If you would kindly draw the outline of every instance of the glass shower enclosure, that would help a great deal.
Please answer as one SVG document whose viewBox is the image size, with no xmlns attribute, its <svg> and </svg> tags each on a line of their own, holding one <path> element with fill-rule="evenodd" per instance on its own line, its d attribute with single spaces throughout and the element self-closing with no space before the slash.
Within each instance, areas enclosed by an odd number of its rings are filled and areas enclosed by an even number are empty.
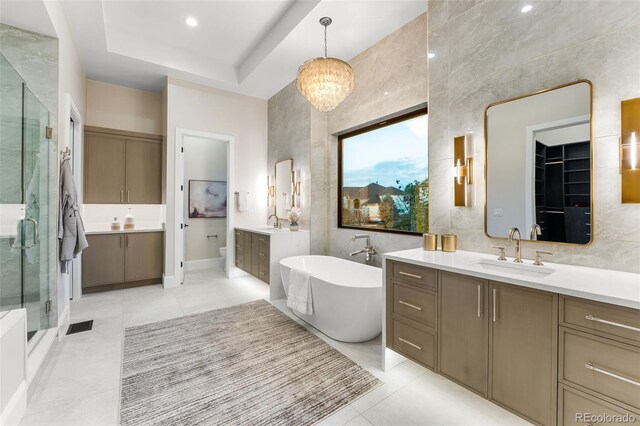
<svg viewBox="0 0 640 426">
<path fill-rule="evenodd" d="M 50 113 L 29 89 L 24 81 L 4 56 L 0 55 L 0 312 L 21 308 L 26 308 L 28 338 L 31 347 L 37 340 L 38 332 L 49 328 L 53 320 L 55 294 L 51 294 L 52 285 L 55 281 L 56 271 L 55 255 L 56 250 L 57 186 L 57 150 L 50 129 L 54 115 Z"/>
</svg>

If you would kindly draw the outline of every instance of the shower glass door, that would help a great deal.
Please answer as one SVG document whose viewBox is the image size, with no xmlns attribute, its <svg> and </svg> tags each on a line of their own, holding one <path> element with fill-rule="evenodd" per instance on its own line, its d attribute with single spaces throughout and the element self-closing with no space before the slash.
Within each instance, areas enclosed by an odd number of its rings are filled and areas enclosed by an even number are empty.
<svg viewBox="0 0 640 426">
<path fill-rule="evenodd" d="M 56 150 L 53 140 L 47 138 L 47 129 L 50 125 L 50 114 L 33 94 L 4 57 L 0 57 L 0 88 L 1 92 L 0 103 L 0 312 L 23 307 L 27 312 L 27 329 L 29 341 L 40 330 L 48 329 L 51 307 L 49 287 L 56 274 L 56 266 L 51 257 L 55 252 L 55 229 L 56 221 L 55 198 L 56 190 L 55 169 Z"/>
</svg>

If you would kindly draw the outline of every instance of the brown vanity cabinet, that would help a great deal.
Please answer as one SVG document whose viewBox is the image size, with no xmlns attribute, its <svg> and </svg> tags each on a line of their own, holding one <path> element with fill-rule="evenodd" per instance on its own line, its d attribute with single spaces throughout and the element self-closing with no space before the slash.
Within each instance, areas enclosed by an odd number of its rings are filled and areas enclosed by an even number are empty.
<svg viewBox="0 0 640 426">
<path fill-rule="evenodd" d="M 270 280 L 270 237 L 266 235 L 258 233 L 236 229 L 235 232 L 235 263 L 237 267 L 263 281 L 269 284 Z"/>
<path fill-rule="evenodd" d="M 87 236 L 89 247 L 82 252 L 82 284 L 83 292 L 91 292 L 92 289 L 108 285 L 125 282 L 124 267 L 124 234 L 97 234 Z"/>
<path fill-rule="evenodd" d="M 534 424 L 547 425 L 577 425 L 604 424 L 597 419 L 576 416 L 587 414 L 617 416 L 618 423 L 640 424 L 640 310 L 582 299 L 420 266 L 402 262 L 386 260 L 386 346 L 438 372 Z"/>
<path fill-rule="evenodd" d="M 486 397 L 488 390 L 489 305 L 489 283 L 485 280 L 441 271 L 439 293 L 440 297 L 439 356 L 439 370 L 441 374 Z"/>
<path fill-rule="evenodd" d="M 414 265 L 387 261 L 387 310 L 390 314 L 387 318 L 387 346 L 430 369 L 435 370 L 437 366 L 437 342 L 438 314 L 437 291 L 437 275 L 435 270 Z"/>
<path fill-rule="evenodd" d="M 491 296 L 491 314 L 489 348 L 489 398 L 494 402 L 537 424 L 548 425 L 556 425 L 557 381 L 557 362 L 558 298 L 557 294 L 529 289 L 513 285 L 494 282 L 490 282 Z"/>
<path fill-rule="evenodd" d="M 163 145 L 161 136 L 86 126 L 85 131 L 84 154 L 84 202 L 88 204 L 162 204 L 162 155 Z"/>
<path fill-rule="evenodd" d="M 96 234 L 87 236 L 89 247 L 82 253 L 82 283 L 83 293 L 88 293 L 161 283 L 164 263 L 164 232 L 131 232 L 132 233 Z"/>
<path fill-rule="evenodd" d="M 574 424 L 575 414 L 584 412 L 622 416 L 627 419 L 616 423 L 640 423 L 640 312 L 634 309 L 565 296 L 560 296 L 559 361 L 560 403 L 558 415 L 559 421 L 566 425 Z M 635 422 L 629 418 L 635 418 Z"/>
</svg>

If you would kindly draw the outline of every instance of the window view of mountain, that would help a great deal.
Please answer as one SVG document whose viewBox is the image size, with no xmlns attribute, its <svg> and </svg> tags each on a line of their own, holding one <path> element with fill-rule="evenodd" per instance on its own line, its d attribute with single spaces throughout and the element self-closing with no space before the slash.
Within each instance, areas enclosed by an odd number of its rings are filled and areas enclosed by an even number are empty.
<svg viewBox="0 0 640 426">
<path fill-rule="evenodd" d="M 428 232 L 429 216 L 427 128 L 427 115 L 425 114 L 370 131 L 342 139 L 342 158 L 341 219 L 340 226 L 422 233 Z"/>
</svg>

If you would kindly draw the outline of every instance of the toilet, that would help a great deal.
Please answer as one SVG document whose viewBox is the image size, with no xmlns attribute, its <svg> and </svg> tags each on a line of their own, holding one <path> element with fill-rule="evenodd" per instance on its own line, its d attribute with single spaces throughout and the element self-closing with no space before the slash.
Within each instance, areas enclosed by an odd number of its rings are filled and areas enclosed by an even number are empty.
<svg viewBox="0 0 640 426">
<path fill-rule="evenodd" d="M 226 260 L 227 248 L 225 247 L 220 247 L 219 251 L 222 258 L 222 267 L 225 272 L 226 270 Z"/>
</svg>

